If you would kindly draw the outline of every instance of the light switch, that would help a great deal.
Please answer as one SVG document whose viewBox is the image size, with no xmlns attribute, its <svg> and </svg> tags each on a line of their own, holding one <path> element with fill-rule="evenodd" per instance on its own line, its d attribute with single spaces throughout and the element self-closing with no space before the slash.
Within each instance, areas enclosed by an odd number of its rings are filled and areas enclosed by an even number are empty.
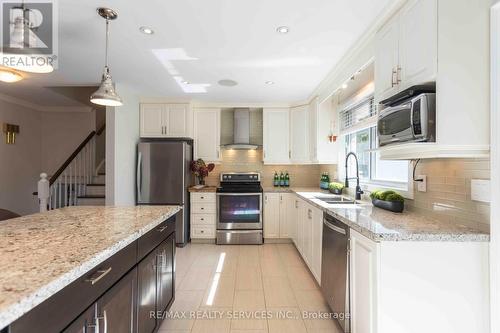
<svg viewBox="0 0 500 333">
<path fill-rule="evenodd" d="M 492 201 L 491 200 L 491 189 L 490 180 L 472 179 L 471 182 L 471 199 L 475 201 L 488 202 Z"/>
</svg>

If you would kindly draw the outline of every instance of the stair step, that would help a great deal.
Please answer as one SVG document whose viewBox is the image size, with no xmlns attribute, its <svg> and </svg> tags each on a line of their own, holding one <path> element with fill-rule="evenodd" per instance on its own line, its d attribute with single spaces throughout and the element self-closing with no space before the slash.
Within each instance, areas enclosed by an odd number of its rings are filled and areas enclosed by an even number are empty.
<svg viewBox="0 0 500 333">
<path fill-rule="evenodd" d="M 77 205 L 80 206 L 104 206 L 105 204 L 105 197 L 102 195 L 87 195 L 85 196 L 79 196 L 77 199 Z"/>
<path fill-rule="evenodd" d="M 95 184 L 104 184 L 105 182 L 105 175 L 101 174 L 97 175 L 99 176 L 94 176 L 93 179 L 92 183 Z"/>
<path fill-rule="evenodd" d="M 87 184 L 86 193 L 89 196 L 104 196 L 105 194 L 105 184 Z"/>
</svg>

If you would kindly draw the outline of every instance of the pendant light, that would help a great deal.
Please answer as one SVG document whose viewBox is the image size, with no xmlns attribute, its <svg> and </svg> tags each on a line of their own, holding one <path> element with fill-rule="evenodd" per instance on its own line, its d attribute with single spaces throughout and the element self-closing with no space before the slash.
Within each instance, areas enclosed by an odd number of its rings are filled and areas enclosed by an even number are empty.
<svg viewBox="0 0 500 333">
<path fill-rule="evenodd" d="M 97 9 L 98 14 L 106 20 L 106 39 L 105 62 L 104 72 L 103 73 L 101 83 L 98 89 L 91 95 L 90 100 L 94 104 L 106 106 L 119 106 L 123 105 L 122 99 L 118 95 L 115 90 L 115 86 L 112 80 L 109 69 L 108 64 L 108 55 L 109 33 L 109 21 L 117 18 L 117 13 L 111 9 L 102 7 Z"/>
</svg>

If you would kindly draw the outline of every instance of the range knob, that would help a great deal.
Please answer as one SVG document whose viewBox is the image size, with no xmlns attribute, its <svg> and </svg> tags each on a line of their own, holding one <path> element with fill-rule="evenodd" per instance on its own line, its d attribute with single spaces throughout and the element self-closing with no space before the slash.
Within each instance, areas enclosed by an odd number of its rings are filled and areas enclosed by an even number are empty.
<svg viewBox="0 0 500 333">
<path fill-rule="evenodd" d="M 231 179 L 231 175 L 230 175 L 226 177 L 230 178 L 228 179 Z"/>
</svg>

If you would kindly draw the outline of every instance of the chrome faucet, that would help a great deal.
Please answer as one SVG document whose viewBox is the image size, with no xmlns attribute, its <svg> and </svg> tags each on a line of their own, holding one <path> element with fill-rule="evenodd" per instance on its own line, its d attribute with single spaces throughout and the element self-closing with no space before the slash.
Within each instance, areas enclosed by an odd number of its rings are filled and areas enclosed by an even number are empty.
<svg viewBox="0 0 500 333">
<path fill-rule="evenodd" d="M 349 179 L 355 179 L 353 178 L 348 178 L 348 160 L 351 155 L 355 158 L 356 166 L 356 178 L 357 182 L 355 200 L 361 200 L 361 196 L 364 192 L 362 190 L 360 186 L 359 169 L 358 159 L 356 154 L 353 152 L 351 152 L 346 155 L 345 164 L 345 187 L 348 188 L 349 186 Z"/>
</svg>

